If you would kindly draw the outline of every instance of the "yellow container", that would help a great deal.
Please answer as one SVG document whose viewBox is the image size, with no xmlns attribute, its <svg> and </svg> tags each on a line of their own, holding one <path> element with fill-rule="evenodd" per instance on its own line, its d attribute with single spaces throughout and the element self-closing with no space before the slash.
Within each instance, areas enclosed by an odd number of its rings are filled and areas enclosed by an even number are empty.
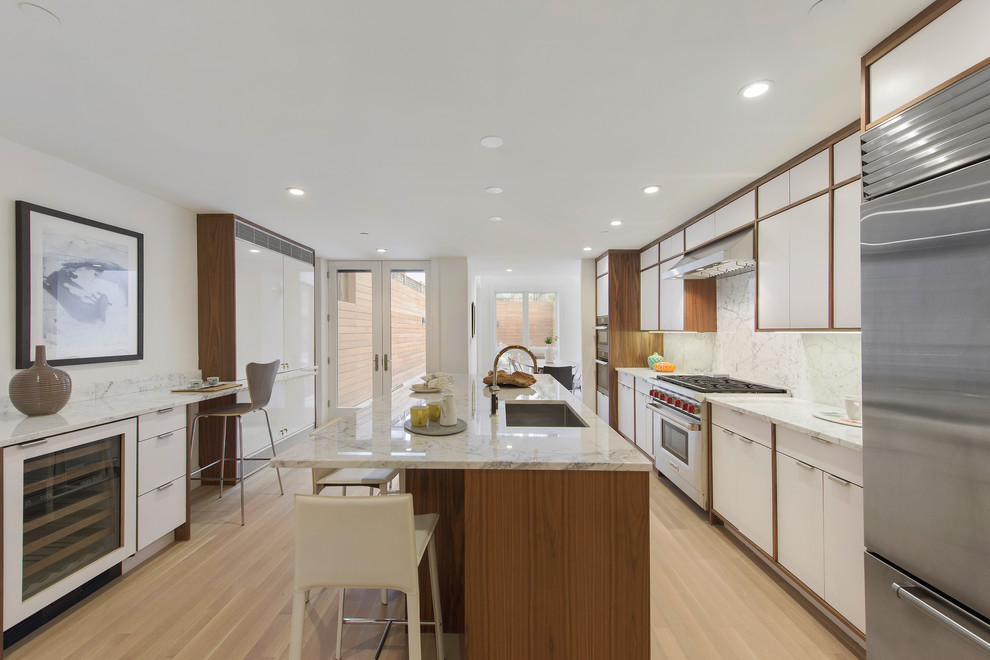
<svg viewBox="0 0 990 660">
<path fill-rule="evenodd" d="M 429 420 L 434 421 L 439 421 L 441 414 L 441 406 L 439 402 L 427 402 L 428 410 L 428 414 Z"/>
<path fill-rule="evenodd" d="M 422 427 L 427 425 L 429 417 L 429 408 L 424 405 L 418 405 L 410 407 L 410 418 L 412 426 Z"/>
</svg>

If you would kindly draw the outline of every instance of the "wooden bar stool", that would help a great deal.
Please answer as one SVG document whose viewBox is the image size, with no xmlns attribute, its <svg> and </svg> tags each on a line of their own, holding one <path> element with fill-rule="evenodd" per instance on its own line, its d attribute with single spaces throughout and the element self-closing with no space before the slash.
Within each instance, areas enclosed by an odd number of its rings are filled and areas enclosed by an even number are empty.
<svg viewBox="0 0 990 660">
<path fill-rule="evenodd" d="M 343 624 L 385 624 L 380 650 L 392 625 L 407 625 L 410 660 L 421 660 L 421 624 L 434 625 L 438 660 L 444 659 L 443 634 L 436 555 L 433 533 L 438 520 L 438 514 L 413 515 L 412 494 L 398 494 L 385 497 L 340 497 L 296 494 L 295 499 L 295 571 L 290 643 L 290 659 L 301 660 L 304 617 L 308 590 L 330 586 L 340 589 L 335 658 L 340 660 Z M 380 588 L 401 590 L 406 594 L 407 619 L 356 619 L 343 617 L 344 593 L 345 588 Z M 420 621 L 418 568 L 425 552 L 428 556 L 435 622 Z"/>
</svg>

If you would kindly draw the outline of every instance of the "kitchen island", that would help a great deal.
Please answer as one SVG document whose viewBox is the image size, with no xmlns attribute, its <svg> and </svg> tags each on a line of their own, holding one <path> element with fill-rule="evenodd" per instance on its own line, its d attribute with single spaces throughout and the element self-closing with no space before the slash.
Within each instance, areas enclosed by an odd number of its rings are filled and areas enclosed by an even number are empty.
<svg viewBox="0 0 990 660">
<path fill-rule="evenodd" d="M 464 632 L 468 658 L 649 658 L 649 483 L 651 464 L 640 452 L 549 375 L 538 375 L 536 384 L 528 388 L 502 387 L 497 417 L 490 417 L 490 395 L 479 379 L 458 375 L 454 382 L 458 416 L 466 421 L 468 429 L 455 435 L 436 437 L 408 433 L 403 427 L 410 405 L 439 398 L 438 394 L 415 394 L 408 390 L 374 398 L 371 405 L 315 431 L 311 440 L 281 453 L 270 465 L 290 468 L 383 467 L 406 469 L 404 487 L 413 494 L 416 513 L 437 512 L 442 518 L 437 533 L 444 626 L 450 632 Z M 505 402 L 563 401 L 587 423 L 587 427 L 507 426 Z M 428 596 L 423 595 L 423 618 L 433 616 Z"/>
</svg>

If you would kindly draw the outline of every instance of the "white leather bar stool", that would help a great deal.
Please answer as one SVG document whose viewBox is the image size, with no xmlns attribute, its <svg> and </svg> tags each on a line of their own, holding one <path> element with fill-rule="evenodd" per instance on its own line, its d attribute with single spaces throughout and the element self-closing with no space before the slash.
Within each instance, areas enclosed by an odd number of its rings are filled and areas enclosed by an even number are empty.
<svg viewBox="0 0 990 660">
<path fill-rule="evenodd" d="M 295 499 L 295 570 L 290 645 L 290 659 L 301 660 L 306 593 L 311 589 L 325 587 L 339 588 L 336 658 L 340 660 L 343 623 L 386 624 L 379 653 L 392 624 L 407 625 L 410 660 L 421 660 L 421 624 L 434 625 L 438 660 L 444 659 L 442 618 L 439 595 L 438 571 L 433 533 L 438 520 L 438 514 L 413 515 L 412 494 L 398 494 L 382 497 L 339 497 L 296 494 Z M 356 619 L 343 617 L 345 588 L 395 589 L 406 593 L 407 619 Z M 418 567 L 425 552 L 428 556 L 435 622 L 420 621 Z"/>
</svg>

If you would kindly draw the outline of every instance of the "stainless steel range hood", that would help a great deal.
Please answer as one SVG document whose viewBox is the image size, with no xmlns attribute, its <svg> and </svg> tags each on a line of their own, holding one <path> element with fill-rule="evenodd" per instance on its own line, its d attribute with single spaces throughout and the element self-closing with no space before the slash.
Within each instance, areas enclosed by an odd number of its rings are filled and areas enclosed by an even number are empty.
<svg viewBox="0 0 990 660">
<path fill-rule="evenodd" d="M 750 228 L 725 237 L 687 253 L 670 269 L 662 273 L 662 279 L 678 278 L 683 279 L 703 279 L 729 276 L 752 271 L 755 267 L 753 240 L 753 230 Z"/>
</svg>

